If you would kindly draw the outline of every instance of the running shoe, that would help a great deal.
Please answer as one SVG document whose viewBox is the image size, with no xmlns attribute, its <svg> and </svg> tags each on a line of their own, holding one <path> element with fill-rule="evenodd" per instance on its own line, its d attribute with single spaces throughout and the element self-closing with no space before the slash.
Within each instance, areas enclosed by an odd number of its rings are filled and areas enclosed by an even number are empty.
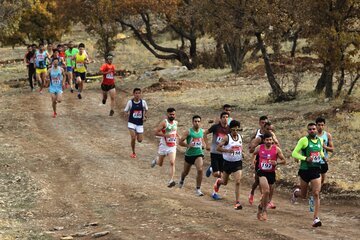
<svg viewBox="0 0 360 240">
<path fill-rule="evenodd" d="M 106 99 L 102 99 L 102 104 L 106 104 Z"/>
<path fill-rule="evenodd" d="M 239 201 L 237 202 L 236 203 L 234 207 L 235 210 L 241 210 L 243 208 Z"/>
<path fill-rule="evenodd" d="M 152 160 L 151 164 L 151 168 L 154 168 L 155 167 L 157 163 L 157 159 L 156 158 Z"/>
<path fill-rule="evenodd" d="M 176 184 L 177 183 L 173 180 L 171 180 L 169 181 L 167 186 L 170 188 L 174 187 Z"/>
<path fill-rule="evenodd" d="M 109 116 L 113 116 L 114 114 L 114 110 L 110 110 Z"/>
<path fill-rule="evenodd" d="M 217 193 L 219 190 L 220 186 L 219 182 L 221 181 L 221 178 L 217 178 L 217 179 L 213 187 L 215 192 Z"/>
<path fill-rule="evenodd" d="M 133 153 L 129 156 L 132 158 L 136 158 L 138 156 L 134 153 Z"/>
<path fill-rule="evenodd" d="M 39 89 L 39 93 L 42 94 L 43 92 L 42 88 L 40 91 Z"/>
<path fill-rule="evenodd" d="M 80 93 L 78 93 L 77 97 L 78 95 L 78 99 L 82 99 L 82 97 Z"/>
<path fill-rule="evenodd" d="M 250 192 L 248 199 L 250 205 L 252 205 L 254 201 L 254 194 L 251 194 Z"/>
<path fill-rule="evenodd" d="M 211 166 L 209 166 L 206 172 L 206 177 L 210 177 L 210 176 L 213 171 Z"/>
<path fill-rule="evenodd" d="M 179 183 L 179 188 L 183 188 L 184 184 L 184 181 L 180 180 Z"/>
<path fill-rule="evenodd" d="M 269 203 L 268 201 L 267 208 L 273 209 L 276 209 L 276 205 L 271 201 Z"/>
<path fill-rule="evenodd" d="M 78 90 L 78 84 L 75 84 L 75 89 Z"/>
<path fill-rule="evenodd" d="M 213 193 L 212 193 L 211 197 L 215 200 L 220 200 L 221 198 L 219 194 L 215 192 Z"/>
<path fill-rule="evenodd" d="M 70 91 L 72 93 L 75 91 L 71 88 Z"/>
<path fill-rule="evenodd" d="M 295 204 L 297 200 L 297 196 L 296 198 L 295 193 L 300 191 L 299 187 L 298 189 L 297 187 L 293 192 L 292 194 L 291 201 L 292 204 Z"/>
<path fill-rule="evenodd" d="M 196 189 L 195 194 L 196 192 L 196 196 L 204 196 L 203 192 L 199 189 Z"/>
<path fill-rule="evenodd" d="M 57 114 L 55 111 L 52 116 L 54 118 L 56 118 Z"/>
<path fill-rule="evenodd" d="M 312 226 L 314 227 L 318 227 L 322 226 L 322 224 L 319 218 L 317 217 L 316 217 L 313 222 Z"/>
</svg>

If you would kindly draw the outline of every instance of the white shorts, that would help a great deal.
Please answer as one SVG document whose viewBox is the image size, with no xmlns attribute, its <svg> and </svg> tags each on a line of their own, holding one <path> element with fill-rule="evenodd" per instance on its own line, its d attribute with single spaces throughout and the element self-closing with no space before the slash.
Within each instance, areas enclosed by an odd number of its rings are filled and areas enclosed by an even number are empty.
<svg viewBox="0 0 360 240">
<path fill-rule="evenodd" d="M 138 125 L 128 122 L 128 128 L 134 130 L 136 133 L 141 134 L 145 131 L 144 130 L 143 125 Z"/>
<path fill-rule="evenodd" d="M 165 156 L 171 153 L 176 153 L 176 146 L 172 147 L 170 147 L 164 144 L 160 143 L 159 145 L 158 154 L 161 155 L 165 155 Z"/>
</svg>

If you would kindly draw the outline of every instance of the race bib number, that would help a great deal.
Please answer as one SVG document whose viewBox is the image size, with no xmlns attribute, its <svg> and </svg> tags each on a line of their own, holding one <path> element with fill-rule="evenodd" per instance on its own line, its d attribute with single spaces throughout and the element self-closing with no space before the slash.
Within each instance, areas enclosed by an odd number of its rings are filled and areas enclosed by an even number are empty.
<svg viewBox="0 0 360 240">
<path fill-rule="evenodd" d="M 171 136 L 166 138 L 166 142 L 171 143 L 175 143 L 176 141 L 176 134 L 171 134 Z"/>
<path fill-rule="evenodd" d="M 191 143 L 192 147 L 197 148 L 201 148 L 202 146 L 202 139 L 200 138 L 193 138 Z"/>
<path fill-rule="evenodd" d="M 108 73 L 107 75 L 106 73 L 106 78 L 109 79 L 114 79 L 114 77 L 113 73 Z"/>
<path fill-rule="evenodd" d="M 271 170 L 273 166 L 272 165 L 270 162 L 262 162 L 261 165 L 261 169 L 264 170 Z"/>
<path fill-rule="evenodd" d="M 223 139 L 225 135 L 226 134 L 222 134 L 220 132 L 217 136 L 216 141 L 216 143 L 220 143 Z"/>
<path fill-rule="evenodd" d="M 142 117 L 142 111 L 140 110 L 134 110 L 133 114 L 133 118 L 141 119 Z"/>
<path fill-rule="evenodd" d="M 242 153 L 242 147 L 238 146 L 234 146 L 231 148 L 233 151 L 233 155 L 236 156 L 240 156 Z"/>
<path fill-rule="evenodd" d="M 321 159 L 320 152 L 310 152 L 310 157 L 312 158 L 312 162 L 315 163 L 320 163 Z"/>
<path fill-rule="evenodd" d="M 84 63 L 82 62 L 77 62 L 76 65 L 77 68 L 81 68 L 84 67 Z"/>
<path fill-rule="evenodd" d="M 52 78 L 52 81 L 53 85 L 60 85 L 61 81 L 60 78 L 56 77 L 57 78 Z"/>
<path fill-rule="evenodd" d="M 37 57 L 39 61 L 43 61 L 44 59 L 44 55 L 38 55 Z"/>
</svg>

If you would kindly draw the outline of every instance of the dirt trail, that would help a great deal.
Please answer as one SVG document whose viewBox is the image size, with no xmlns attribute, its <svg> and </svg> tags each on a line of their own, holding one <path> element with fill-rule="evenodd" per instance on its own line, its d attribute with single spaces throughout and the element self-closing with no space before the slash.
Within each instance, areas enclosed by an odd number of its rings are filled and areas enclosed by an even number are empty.
<svg viewBox="0 0 360 240">
<path fill-rule="evenodd" d="M 316 229 L 311 228 L 311 218 L 306 201 L 301 202 L 297 205 L 290 205 L 288 193 L 276 193 L 274 200 L 279 208 L 269 211 L 269 221 L 260 223 L 256 218 L 256 206 L 251 206 L 247 203 L 248 183 L 244 179 L 241 193 L 244 209 L 240 211 L 233 210 L 233 181 L 219 191 L 225 199 L 217 202 L 211 200 L 210 195 L 214 179 L 205 177 L 202 189 L 206 195 L 200 198 L 194 195 L 194 169 L 190 174 L 183 189 L 168 189 L 166 185 L 168 165 L 151 169 L 150 162 L 157 152 L 157 143 L 152 139 L 145 139 L 144 143 L 137 144 L 138 158 L 132 160 L 129 156 L 130 151 L 127 124 L 119 115 L 118 110 L 113 118 L 108 116 L 109 106 L 100 104 L 100 96 L 98 91 L 86 90 L 82 101 L 77 99 L 75 94 L 66 93 L 64 102 L 58 105 L 59 116 L 55 119 L 51 118 L 50 97 L 46 94 L 19 94 L 3 97 L 2 105 L 9 107 L 13 111 L 4 111 L 9 120 L 23 123 L 14 129 L 11 135 L 6 136 L 15 144 L 21 146 L 21 154 L 25 160 L 23 165 L 40 189 L 31 220 L 27 223 L 55 239 L 77 233 L 83 233 L 87 236 L 78 239 L 91 239 L 91 233 L 105 231 L 111 232 L 102 239 L 270 239 L 360 239 L 359 208 L 331 202 L 323 201 L 321 217 L 324 226 Z M 178 153 L 176 176 L 179 176 L 182 169 L 183 155 Z M 57 226 L 65 227 L 57 231 L 48 231 Z M 87 226 L 92 222 L 98 222 L 97 226 Z"/>
</svg>

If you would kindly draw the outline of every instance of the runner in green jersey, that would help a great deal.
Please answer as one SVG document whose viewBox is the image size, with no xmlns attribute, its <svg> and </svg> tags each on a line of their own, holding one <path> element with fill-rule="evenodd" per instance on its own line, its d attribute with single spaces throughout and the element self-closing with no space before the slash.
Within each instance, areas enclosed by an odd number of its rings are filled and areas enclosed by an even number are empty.
<svg viewBox="0 0 360 240">
<path fill-rule="evenodd" d="M 192 165 L 195 165 L 197 170 L 196 187 L 195 192 L 197 196 L 204 196 L 201 190 L 201 186 L 203 171 L 203 163 L 204 153 L 203 149 L 205 148 L 204 136 L 204 132 L 202 128 L 200 128 L 201 116 L 195 115 L 192 119 L 193 126 L 189 130 L 185 131 L 180 140 L 179 143 L 180 146 L 187 147 L 185 154 L 184 169 L 182 173 L 181 172 L 181 177 L 179 183 L 179 187 L 182 188 L 184 184 L 185 177 L 188 175 Z M 186 139 L 186 144 L 185 142 Z"/>
<path fill-rule="evenodd" d="M 76 48 L 73 48 L 73 43 L 74 42 L 70 41 L 67 46 L 69 48 L 65 51 L 66 67 L 66 71 L 67 77 L 70 83 L 71 89 L 72 94 L 73 92 L 73 79 L 75 79 L 73 75 L 74 73 L 75 64 L 75 60 L 73 60 L 73 57 L 80 51 Z"/>
<path fill-rule="evenodd" d="M 323 150 L 323 141 L 317 135 L 316 123 L 309 123 L 307 127 L 308 131 L 308 135 L 300 139 L 292 153 L 292 157 L 300 160 L 300 168 L 298 174 L 300 177 L 300 189 L 298 188 L 294 190 L 292 198 L 292 202 L 295 202 L 297 197 L 306 198 L 309 183 L 310 183 L 314 200 L 315 206 L 314 211 L 313 222 L 312 227 L 318 227 L 322 225 L 322 224 L 318 216 L 319 215 L 320 201 L 321 182 L 320 171 L 320 163 L 322 159 L 327 160 L 324 155 Z"/>
</svg>

